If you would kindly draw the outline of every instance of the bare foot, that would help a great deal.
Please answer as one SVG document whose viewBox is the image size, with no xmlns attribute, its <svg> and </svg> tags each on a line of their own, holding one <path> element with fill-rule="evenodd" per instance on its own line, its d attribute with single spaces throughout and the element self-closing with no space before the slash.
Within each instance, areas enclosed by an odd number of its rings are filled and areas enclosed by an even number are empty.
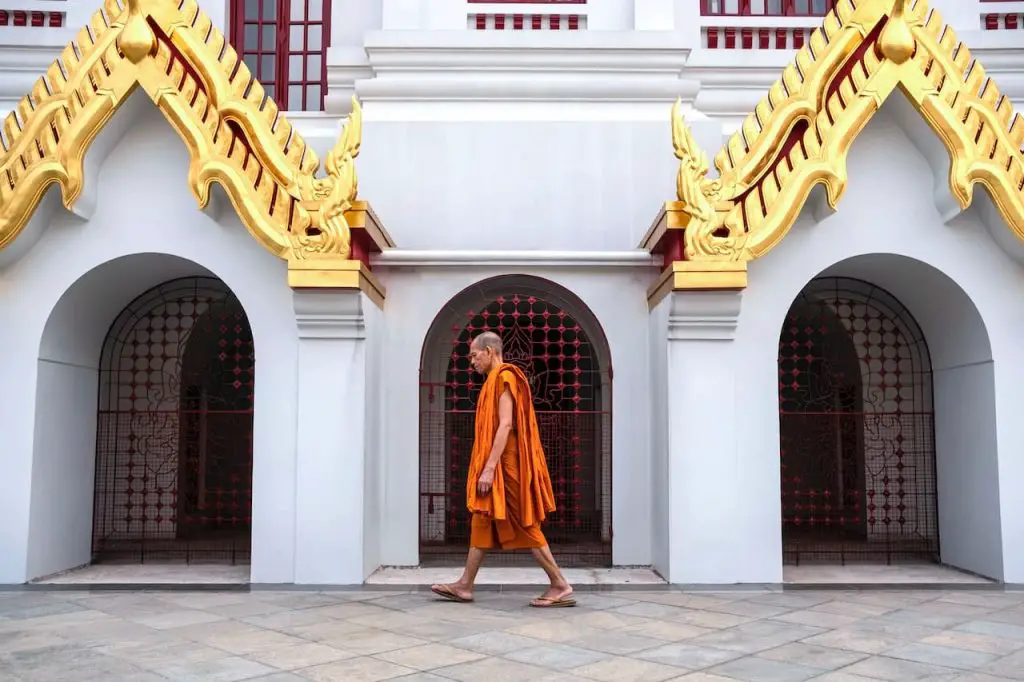
<svg viewBox="0 0 1024 682">
<path fill-rule="evenodd" d="M 431 589 L 434 594 L 446 600 L 464 603 L 468 603 L 474 600 L 473 592 L 472 588 L 458 583 L 450 584 L 436 584 L 431 586 Z"/>
</svg>

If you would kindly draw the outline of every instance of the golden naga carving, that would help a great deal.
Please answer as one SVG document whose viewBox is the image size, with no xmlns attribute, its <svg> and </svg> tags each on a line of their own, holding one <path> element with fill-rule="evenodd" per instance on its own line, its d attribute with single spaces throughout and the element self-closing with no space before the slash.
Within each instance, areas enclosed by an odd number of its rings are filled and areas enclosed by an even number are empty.
<svg viewBox="0 0 1024 682">
<path fill-rule="evenodd" d="M 1012 231 L 1024 241 L 1024 121 L 949 27 L 925 0 L 840 0 L 817 31 L 714 160 L 720 176 L 709 180 L 707 157 L 698 147 L 676 104 L 672 113 L 673 146 L 680 163 L 677 181 L 678 201 L 669 202 L 643 244 L 652 248 L 674 228 L 683 231 L 682 246 L 674 270 L 691 275 L 689 283 L 678 279 L 674 288 L 717 288 L 723 280 L 707 273 L 735 272 L 743 275 L 732 280 L 737 287 L 745 286 L 745 263 L 763 255 L 781 240 L 796 221 L 814 185 L 823 184 L 828 203 L 834 210 L 848 185 L 846 158 L 853 141 L 890 95 L 899 88 L 942 140 L 950 155 L 949 187 L 963 209 L 971 205 L 974 184 L 984 185 Z"/>
<path fill-rule="evenodd" d="M 291 262 L 316 260 L 347 261 L 352 253 L 352 236 L 346 213 L 353 209 L 357 193 L 355 163 L 361 140 L 361 111 L 357 101 L 338 142 L 325 159 L 325 177 L 318 177 L 320 160 L 280 111 L 222 34 L 193 0 L 127 0 L 123 7 L 115 0 L 108 0 L 4 121 L 0 165 L 0 237 L 0 249 L 14 240 L 30 219 L 49 185 L 59 185 L 64 205 L 70 209 L 83 191 L 85 153 L 99 132 L 136 87 L 142 87 L 182 138 L 190 153 L 188 182 L 201 208 L 208 205 L 212 183 L 220 183 L 249 232 L 272 253 Z"/>
</svg>

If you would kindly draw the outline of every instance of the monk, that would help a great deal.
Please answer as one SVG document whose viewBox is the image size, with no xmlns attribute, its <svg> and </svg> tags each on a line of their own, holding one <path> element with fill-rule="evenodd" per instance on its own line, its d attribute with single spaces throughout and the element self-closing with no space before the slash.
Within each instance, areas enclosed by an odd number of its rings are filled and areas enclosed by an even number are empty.
<svg viewBox="0 0 1024 682">
<path fill-rule="evenodd" d="M 529 605 L 539 608 L 576 606 L 572 588 L 565 579 L 553 557 L 540 525 L 547 515 L 555 510 L 554 495 L 540 438 L 529 385 L 525 374 L 518 368 L 503 361 L 501 337 L 492 332 L 484 332 L 473 339 L 470 348 L 470 362 L 476 371 L 487 376 L 477 403 L 474 440 L 467 483 L 467 506 L 472 515 L 470 545 L 466 565 L 461 577 L 456 583 L 432 585 L 432 591 L 442 598 L 464 603 L 473 601 L 475 579 L 487 552 L 493 549 L 511 550 L 528 548 L 549 578 L 550 587 Z"/>
</svg>

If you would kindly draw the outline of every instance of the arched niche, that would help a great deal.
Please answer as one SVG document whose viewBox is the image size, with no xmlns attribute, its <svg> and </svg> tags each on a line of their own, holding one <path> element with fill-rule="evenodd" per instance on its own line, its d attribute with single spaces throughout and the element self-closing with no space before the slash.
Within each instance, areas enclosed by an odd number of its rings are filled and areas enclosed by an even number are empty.
<svg viewBox="0 0 1024 682">
<path fill-rule="evenodd" d="M 514 275 L 490 278 L 461 291 L 437 314 L 422 347 L 420 378 L 420 563 L 454 563 L 463 560 L 469 535 L 469 516 L 465 506 L 465 487 L 476 400 L 483 380 L 469 367 L 468 350 L 472 338 L 483 331 L 495 331 L 503 337 L 506 360 L 522 368 L 530 380 L 539 424 L 559 509 L 543 525 L 553 551 L 565 565 L 611 565 L 611 446 L 612 372 L 608 342 L 595 316 L 577 296 L 559 285 L 539 277 Z"/>
</svg>

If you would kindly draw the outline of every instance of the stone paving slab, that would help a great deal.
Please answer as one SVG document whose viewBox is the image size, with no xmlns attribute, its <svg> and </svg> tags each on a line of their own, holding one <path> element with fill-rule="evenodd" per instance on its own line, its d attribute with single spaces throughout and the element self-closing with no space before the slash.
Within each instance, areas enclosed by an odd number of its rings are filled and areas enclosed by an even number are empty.
<svg viewBox="0 0 1024 682">
<path fill-rule="evenodd" d="M 368 682 L 397 679 L 406 682 L 804 682 L 1005 682 L 1024 680 L 1024 592 L 992 590 L 834 590 L 786 592 L 765 589 L 689 592 L 668 588 L 578 594 L 578 608 L 542 610 L 527 607 L 531 593 L 480 591 L 474 604 L 441 603 L 431 594 L 411 587 L 405 590 L 318 591 L 91 591 L 74 589 L 0 592 L 0 680 L 14 682 L 159 681 Z"/>
</svg>

